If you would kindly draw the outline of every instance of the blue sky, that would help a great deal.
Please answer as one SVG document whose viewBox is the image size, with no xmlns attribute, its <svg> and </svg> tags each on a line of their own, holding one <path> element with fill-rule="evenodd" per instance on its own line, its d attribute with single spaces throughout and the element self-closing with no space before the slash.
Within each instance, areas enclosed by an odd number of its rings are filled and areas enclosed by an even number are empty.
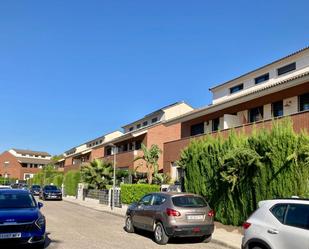
<svg viewBox="0 0 309 249">
<path fill-rule="evenodd" d="M 268 1 L 264 0 L 248 1 L 212 1 L 198 0 L 192 1 L 174 0 L 138 1 L 130 0 L 122 1 L 88 0 L 18 1 L 4 0 L 0 2 L 0 129 L 0 152 L 13 147 L 47 151 L 55 155 L 88 140 L 120 128 L 124 124 L 131 122 L 156 109 L 176 101 L 183 100 L 196 107 L 207 105 L 211 100 L 209 87 L 223 82 L 309 45 L 309 20 L 308 16 L 309 2 L 305 0 L 291 1 Z"/>
</svg>

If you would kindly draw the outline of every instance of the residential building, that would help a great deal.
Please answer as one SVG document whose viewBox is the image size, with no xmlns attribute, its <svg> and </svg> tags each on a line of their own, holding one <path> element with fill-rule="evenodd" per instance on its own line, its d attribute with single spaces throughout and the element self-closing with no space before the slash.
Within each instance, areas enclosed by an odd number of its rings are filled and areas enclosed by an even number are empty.
<svg viewBox="0 0 309 249">
<path fill-rule="evenodd" d="M 167 126 L 181 123 L 181 138 L 177 140 L 164 143 L 164 171 L 176 179 L 181 175 L 181 170 L 178 166 L 176 161 L 180 159 L 180 152 L 189 144 L 191 139 L 199 138 L 206 134 L 216 134 L 218 130 L 225 136 L 232 127 L 237 131 L 251 132 L 253 127 L 270 127 L 273 119 L 290 116 L 293 121 L 294 129 L 298 132 L 304 129 L 309 129 L 309 46 L 285 57 L 224 83 L 211 88 L 213 99 L 211 104 L 205 107 L 194 110 L 181 116 L 175 118 L 166 123 Z"/>
<path fill-rule="evenodd" d="M 114 159 L 114 151 L 113 147 L 117 148 L 116 153 L 116 164 L 118 169 L 132 170 L 136 170 L 140 172 L 146 172 L 146 166 L 144 160 L 133 161 L 138 156 L 142 156 L 143 154 L 141 147 L 143 143 L 148 149 L 153 145 L 157 145 L 162 151 L 162 153 L 158 160 L 159 170 L 163 171 L 163 143 L 180 138 L 181 131 L 179 122 L 169 126 L 165 126 L 165 122 L 192 111 L 193 109 L 191 106 L 184 102 L 177 102 L 161 108 L 151 113 L 146 115 L 142 118 L 126 125 L 122 127 L 124 132 L 123 135 L 111 140 L 109 144 L 105 144 L 104 149 L 104 155 L 102 159 L 113 161 Z"/>
<path fill-rule="evenodd" d="M 69 150 L 63 153 L 63 159 L 58 160 L 57 164 L 58 170 L 66 172 L 70 170 L 79 170 L 82 164 L 93 160 L 98 158 L 102 158 L 104 154 L 103 149 L 103 145 L 107 143 L 117 137 L 118 137 L 124 134 L 120 131 L 116 131 L 99 137 L 84 143 Z"/>
<path fill-rule="evenodd" d="M 26 180 L 33 177 L 33 175 L 39 172 L 43 167 L 51 162 L 51 156 L 49 153 L 29 150 L 17 149 L 11 149 L 4 152 L 0 155 L 0 176 L 7 178 L 12 178 L 20 180 Z"/>
</svg>

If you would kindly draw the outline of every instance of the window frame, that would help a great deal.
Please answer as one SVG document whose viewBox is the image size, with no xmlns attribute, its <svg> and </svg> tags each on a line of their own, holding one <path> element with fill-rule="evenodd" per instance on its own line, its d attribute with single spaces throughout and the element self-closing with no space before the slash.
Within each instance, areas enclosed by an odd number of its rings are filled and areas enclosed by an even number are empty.
<svg viewBox="0 0 309 249">
<path fill-rule="evenodd" d="M 244 88 L 244 83 L 240 83 L 242 84 L 239 84 L 229 88 L 229 90 L 230 94 L 234 94 L 238 92 L 243 90 Z M 241 87 L 238 89 L 236 88 Z"/>
<path fill-rule="evenodd" d="M 309 109 L 304 109 L 304 107 L 302 111 L 301 109 L 301 97 L 306 96 L 304 95 L 309 95 L 309 91 L 308 93 L 305 93 L 298 96 L 298 110 L 299 112 L 308 111 Z"/>
<path fill-rule="evenodd" d="M 265 73 L 265 74 L 259 76 L 254 79 L 255 85 L 257 85 L 269 80 L 270 73 L 269 75 L 269 73 Z M 258 81 L 262 79 L 263 79 L 262 81 Z M 266 76 L 266 80 L 265 78 Z"/>
<path fill-rule="evenodd" d="M 263 121 L 264 119 L 264 107 L 263 105 L 261 106 L 255 107 L 248 110 L 248 117 L 249 123 L 253 123 Z M 251 111 L 254 109 L 258 109 L 261 108 L 262 112 L 260 113 L 262 118 L 260 120 L 256 120 L 252 121 L 251 118 Z"/>
<path fill-rule="evenodd" d="M 201 135 L 205 133 L 205 127 L 204 122 L 200 122 L 202 123 L 198 123 L 190 126 L 190 136 L 196 136 Z M 198 127 L 199 129 L 196 129 L 196 130 L 193 135 L 193 127 Z M 201 128 L 202 133 L 201 134 L 199 130 L 201 127 L 202 129 Z"/>
<path fill-rule="evenodd" d="M 272 102 L 271 105 L 272 110 L 271 111 L 272 117 L 275 118 L 283 117 L 284 115 L 284 109 L 283 100 L 280 101 Z M 276 116 L 274 115 L 275 107 L 274 109 L 275 105 L 275 104 L 279 104 L 280 102 L 282 105 L 282 115 L 278 115 Z"/>
<path fill-rule="evenodd" d="M 291 62 L 293 63 L 290 63 L 279 68 L 277 68 L 277 76 L 280 76 L 288 73 L 292 71 L 296 70 L 297 66 L 296 68 L 296 62 Z M 292 67 L 292 69 L 290 68 L 288 67 Z M 279 71 L 282 70 L 282 72 Z"/>
</svg>

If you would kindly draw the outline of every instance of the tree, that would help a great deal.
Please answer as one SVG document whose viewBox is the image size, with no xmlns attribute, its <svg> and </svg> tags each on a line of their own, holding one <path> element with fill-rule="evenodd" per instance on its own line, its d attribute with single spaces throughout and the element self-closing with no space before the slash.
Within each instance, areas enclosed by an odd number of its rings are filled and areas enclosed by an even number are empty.
<svg viewBox="0 0 309 249">
<path fill-rule="evenodd" d="M 98 160 L 100 159 L 96 159 L 91 162 L 87 164 L 83 165 L 83 166 L 81 170 L 81 177 L 83 182 L 88 184 L 89 188 L 96 189 L 105 189 L 107 184 L 108 185 L 112 183 L 113 172 L 113 168 L 111 163 L 106 161 Z"/>
<path fill-rule="evenodd" d="M 153 175 L 156 177 L 158 174 L 158 160 L 162 151 L 158 146 L 159 145 L 153 144 L 149 149 L 143 144 L 142 143 L 141 148 L 143 152 L 143 156 L 139 156 L 134 159 L 134 161 L 140 160 L 144 160 L 146 164 L 147 172 L 147 178 L 148 184 L 152 184 Z"/>
</svg>

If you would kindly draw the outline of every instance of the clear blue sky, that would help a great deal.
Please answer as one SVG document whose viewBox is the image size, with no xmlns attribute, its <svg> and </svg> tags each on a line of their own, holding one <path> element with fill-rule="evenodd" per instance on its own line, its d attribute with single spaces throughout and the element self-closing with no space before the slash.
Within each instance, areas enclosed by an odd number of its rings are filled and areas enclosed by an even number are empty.
<svg viewBox="0 0 309 249">
<path fill-rule="evenodd" d="M 0 4 L 0 129 L 0 152 L 13 147 L 47 151 L 53 154 L 60 153 L 69 148 L 116 129 L 160 107 L 179 100 L 185 100 L 196 108 L 210 103 L 211 97 L 208 88 L 286 55 L 308 45 L 309 39 L 309 19 L 308 14 L 309 4 L 308 0 L 288 1 L 245 0 L 239 1 L 213 1 L 197 0 L 193 1 L 173 0 L 140 1 L 128 0 L 124 1 L 84 0 L 21 1 L 3 0 Z"/>
</svg>

